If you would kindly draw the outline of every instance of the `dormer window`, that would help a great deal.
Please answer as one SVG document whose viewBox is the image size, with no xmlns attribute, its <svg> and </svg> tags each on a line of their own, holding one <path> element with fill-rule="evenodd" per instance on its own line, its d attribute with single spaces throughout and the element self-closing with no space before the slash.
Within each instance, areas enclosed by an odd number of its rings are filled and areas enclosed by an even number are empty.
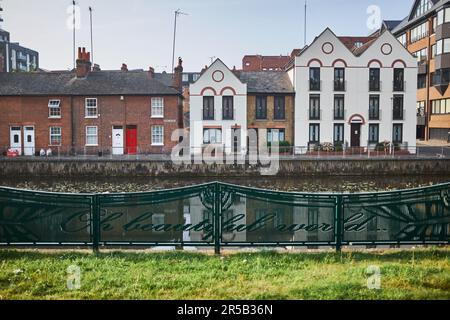
<svg viewBox="0 0 450 320">
<path fill-rule="evenodd" d="M 415 16 L 413 17 L 419 17 L 423 15 L 425 13 L 430 9 L 432 5 L 430 1 L 428 0 L 420 0 L 420 1 L 417 7 L 416 8 Z"/>
<path fill-rule="evenodd" d="M 49 118 L 61 118 L 61 113 L 60 100 L 50 100 L 48 104 L 49 112 Z"/>
<path fill-rule="evenodd" d="M 356 47 L 354 48 L 359 48 L 363 46 L 363 42 L 357 41 L 359 42 L 355 42 L 354 46 Z"/>
</svg>

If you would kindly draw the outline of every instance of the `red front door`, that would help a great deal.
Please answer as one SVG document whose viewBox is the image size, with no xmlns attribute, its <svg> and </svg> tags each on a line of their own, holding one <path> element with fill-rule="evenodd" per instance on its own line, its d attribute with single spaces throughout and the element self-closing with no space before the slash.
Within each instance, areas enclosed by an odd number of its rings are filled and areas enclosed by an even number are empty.
<svg viewBox="0 0 450 320">
<path fill-rule="evenodd" d="M 138 154 L 137 153 L 137 126 L 127 126 L 126 137 L 126 153 L 132 155 Z"/>
</svg>

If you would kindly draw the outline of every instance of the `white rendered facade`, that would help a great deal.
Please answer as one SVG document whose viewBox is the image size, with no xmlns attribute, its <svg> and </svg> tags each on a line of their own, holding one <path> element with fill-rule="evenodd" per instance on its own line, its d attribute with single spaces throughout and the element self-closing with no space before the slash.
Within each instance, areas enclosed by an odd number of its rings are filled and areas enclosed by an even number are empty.
<svg viewBox="0 0 450 320">
<path fill-rule="evenodd" d="M 229 68 L 218 58 L 200 77 L 195 83 L 190 85 L 190 137 L 191 153 L 198 154 L 204 152 L 205 148 L 222 148 L 228 154 L 235 152 L 245 154 L 247 142 L 247 85 L 241 82 Z M 213 113 L 210 108 L 214 109 Z"/>
<path fill-rule="evenodd" d="M 288 72 L 294 83 L 296 93 L 295 108 L 295 142 L 297 153 L 307 152 L 305 147 L 319 144 L 341 142 L 344 147 L 374 147 L 377 142 L 389 141 L 405 147 L 416 147 L 416 123 L 417 61 L 398 41 L 390 32 L 385 32 L 355 53 L 349 50 L 330 29 L 326 29 L 318 38 L 295 59 L 295 64 Z M 318 68 L 320 73 L 320 89 L 311 90 L 310 81 L 310 68 Z M 344 69 L 344 90 L 335 91 L 335 68 Z M 394 69 L 403 69 L 403 89 L 394 91 Z M 369 73 L 373 75 L 377 73 L 369 69 L 379 69 L 379 90 L 369 90 Z M 375 104 L 378 95 L 379 114 L 369 116 L 369 101 Z M 335 118 L 335 98 L 343 102 L 343 114 Z M 320 108 L 313 107 L 312 118 L 310 112 L 310 103 L 314 106 L 317 102 L 319 96 Z M 369 128 L 372 124 L 371 137 L 369 137 Z M 403 106 L 398 108 L 402 96 Z M 374 139 L 376 126 L 378 138 Z M 392 112 L 396 103 L 396 113 Z M 402 71 L 395 71 L 398 76 Z"/>
</svg>

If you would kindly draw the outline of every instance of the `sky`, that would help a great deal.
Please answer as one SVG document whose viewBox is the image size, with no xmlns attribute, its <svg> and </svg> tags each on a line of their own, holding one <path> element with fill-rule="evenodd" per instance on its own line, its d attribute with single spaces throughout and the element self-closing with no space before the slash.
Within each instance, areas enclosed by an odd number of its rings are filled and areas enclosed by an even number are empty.
<svg viewBox="0 0 450 320">
<path fill-rule="evenodd" d="M 129 69 L 147 69 L 151 65 L 157 72 L 170 71 L 172 62 L 172 48 L 174 24 L 174 11 L 179 8 L 189 14 L 178 18 L 176 57 L 181 56 L 184 61 L 184 70 L 195 72 L 210 64 L 212 56 L 220 58 L 230 67 L 242 67 L 242 59 L 245 54 L 282 55 L 290 54 L 293 48 L 303 48 L 304 38 L 304 0 L 109 0 L 76 0 L 79 7 L 79 28 L 77 32 L 77 46 L 85 47 L 90 51 L 89 5 L 93 7 L 94 60 L 105 70 L 120 69 L 122 63 L 126 63 Z M 72 0 L 0 0 L 0 4 L 4 10 L 2 15 L 4 20 L 0 27 L 11 33 L 11 40 L 40 52 L 40 67 L 49 70 L 67 70 L 73 66 L 73 40 L 70 25 Z M 414 0 L 308 0 L 307 39 L 308 44 L 328 26 L 338 35 L 367 35 L 371 32 L 368 25 L 376 11 L 367 12 L 374 5 L 379 7 L 381 20 L 399 20 L 408 15 Z"/>
</svg>

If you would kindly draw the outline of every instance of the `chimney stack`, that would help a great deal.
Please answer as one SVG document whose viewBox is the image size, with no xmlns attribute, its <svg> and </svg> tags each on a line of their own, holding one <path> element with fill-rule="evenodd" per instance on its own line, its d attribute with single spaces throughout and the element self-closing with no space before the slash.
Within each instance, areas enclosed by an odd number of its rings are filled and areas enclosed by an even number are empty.
<svg viewBox="0 0 450 320">
<path fill-rule="evenodd" d="M 178 66 L 175 68 L 173 77 L 172 86 L 181 92 L 182 88 L 182 77 L 183 69 L 182 64 L 183 62 L 181 58 L 179 58 L 178 61 Z"/>
<path fill-rule="evenodd" d="M 121 69 L 121 71 L 123 71 L 127 72 L 128 70 L 127 64 L 123 63 Z"/>
<path fill-rule="evenodd" d="M 150 79 L 154 79 L 155 73 L 155 71 L 153 67 L 149 67 L 148 74 Z"/>
<path fill-rule="evenodd" d="M 79 47 L 78 50 L 78 58 L 76 62 L 76 74 L 77 78 L 83 78 L 87 77 L 87 76 L 91 70 L 91 66 L 92 66 L 90 59 L 90 53 L 85 51 L 87 50 L 84 48 Z"/>
</svg>

